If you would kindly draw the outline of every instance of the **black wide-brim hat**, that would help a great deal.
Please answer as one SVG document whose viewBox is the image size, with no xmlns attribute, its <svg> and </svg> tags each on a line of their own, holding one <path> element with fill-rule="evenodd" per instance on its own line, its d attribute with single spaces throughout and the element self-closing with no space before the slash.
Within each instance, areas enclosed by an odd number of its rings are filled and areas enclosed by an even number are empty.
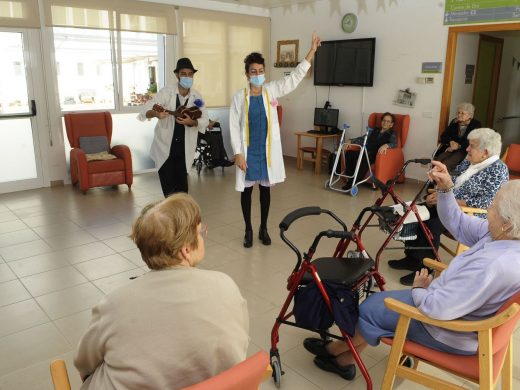
<svg viewBox="0 0 520 390">
<path fill-rule="evenodd" d="M 198 70 L 194 68 L 190 59 L 188 58 L 180 58 L 177 62 L 176 69 L 175 67 L 174 73 L 178 73 L 181 69 L 189 69 L 193 70 L 194 74 Z"/>
</svg>

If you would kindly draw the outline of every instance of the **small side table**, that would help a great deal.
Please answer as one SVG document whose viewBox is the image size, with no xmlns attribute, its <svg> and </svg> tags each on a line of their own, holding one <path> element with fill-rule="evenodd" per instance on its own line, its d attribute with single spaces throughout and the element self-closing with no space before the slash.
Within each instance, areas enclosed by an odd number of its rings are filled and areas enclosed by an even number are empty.
<svg viewBox="0 0 520 390">
<path fill-rule="evenodd" d="M 314 162 L 315 166 L 315 174 L 318 175 L 321 173 L 321 166 L 323 146 L 323 139 L 333 139 L 338 142 L 342 134 L 322 134 L 318 133 L 298 132 L 293 132 L 297 137 L 297 169 L 303 169 L 303 161 L 309 161 Z M 305 157 L 301 142 L 301 137 L 307 137 L 315 139 L 315 145 L 316 153 L 315 157 Z"/>
</svg>

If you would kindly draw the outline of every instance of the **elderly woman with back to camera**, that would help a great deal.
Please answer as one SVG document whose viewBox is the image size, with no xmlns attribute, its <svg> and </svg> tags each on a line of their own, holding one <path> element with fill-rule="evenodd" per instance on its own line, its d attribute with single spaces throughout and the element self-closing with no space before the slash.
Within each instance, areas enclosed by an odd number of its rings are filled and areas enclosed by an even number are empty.
<svg viewBox="0 0 520 390">
<path fill-rule="evenodd" d="M 490 205 L 499 189 L 509 178 L 508 168 L 499 158 L 502 143 L 500 134 L 489 128 L 480 128 L 472 131 L 468 136 L 468 145 L 466 149 L 467 155 L 465 160 L 455 168 L 453 178 L 455 184 L 453 192 L 459 206 L 464 206 L 485 209 Z M 389 267 L 396 269 L 414 271 L 400 279 L 401 284 L 409 286 L 413 283 L 415 272 L 422 268 L 422 259 L 426 257 L 434 258 L 432 249 L 405 249 L 405 258 L 398 260 L 389 260 Z M 440 235 L 445 228 L 438 217 L 436 208 L 437 198 L 437 192 L 433 192 L 426 197 L 426 204 L 429 208 L 430 218 L 425 222 L 432 234 L 434 247 L 438 249 L 440 241 Z M 429 242 L 420 228 L 417 233 L 417 239 L 406 243 L 408 247 L 429 247 Z M 482 218 L 486 218 L 486 214 L 478 214 Z"/>
<path fill-rule="evenodd" d="M 202 381 L 223 372 L 246 358 L 249 321 L 246 301 L 242 297 L 237 286 L 230 277 L 220 272 L 195 268 L 205 255 L 204 238 L 207 228 L 201 221 L 199 205 L 186 193 L 176 193 L 162 201 L 145 207 L 133 226 L 131 237 L 139 249 L 143 259 L 151 271 L 106 295 L 92 310 L 92 320 L 85 334 L 80 341 L 74 363 L 84 381 L 82 389 L 179 389 Z"/>
<path fill-rule="evenodd" d="M 457 117 L 451 121 L 449 125 L 440 137 L 440 145 L 435 154 L 435 159 L 444 163 L 450 172 L 466 157 L 466 149 L 469 144 L 467 137 L 469 133 L 473 130 L 481 127 L 481 123 L 477 120 L 473 118 L 474 114 L 475 108 L 471 103 L 462 103 L 457 106 Z"/>
<path fill-rule="evenodd" d="M 492 317 L 499 308 L 520 290 L 520 196 L 520 179 L 504 183 L 489 208 L 488 220 L 463 214 L 455 196 L 455 185 L 444 164 L 434 161 L 429 177 L 436 183 L 438 192 L 438 210 L 440 219 L 455 239 L 472 248 L 454 258 L 444 272 L 433 281 L 426 268 L 414 273 L 413 289 L 378 292 L 371 295 L 360 305 L 359 323 L 353 341 L 358 351 L 368 344 L 374 346 L 378 345 L 382 337 L 394 337 L 399 315 L 385 307 L 384 298 L 391 297 L 415 307 L 428 317 L 439 320 L 463 319 L 477 321 Z M 455 332 L 412 320 L 407 335 L 407 339 L 435 350 L 460 355 L 472 355 L 477 354 L 477 332 Z M 352 355 L 343 341 L 326 341 L 316 338 L 307 338 L 304 342 L 304 347 L 315 356 L 314 363 L 325 371 L 332 372 L 346 379 L 353 379 L 355 374 Z"/>
</svg>

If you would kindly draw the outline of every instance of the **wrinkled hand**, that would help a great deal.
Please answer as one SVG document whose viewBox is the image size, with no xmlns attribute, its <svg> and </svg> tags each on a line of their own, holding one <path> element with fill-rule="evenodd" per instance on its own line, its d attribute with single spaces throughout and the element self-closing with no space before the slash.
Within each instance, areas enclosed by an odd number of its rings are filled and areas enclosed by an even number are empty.
<svg viewBox="0 0 520 390">
<path fill-rule="evenodd" d="M 425 201 L 428 206 L 435 206 L 437 203 L 437 192 L 434 192 L 426 196 Z"/>
<path fill-rule="evenodd" d="M 378 150 L 378 154 L 386 154 L 387 152 L 387 148 L 388 150 L 389 146 L 388 144 L 385 144 L 381 146 Z"/>
<path fill-rule="evenodd" d="M 448 171 L 446 165 L 445 165 L 438 161 L 432 161 L 433 168 L 428 172 L 428 176 L 430 180 L 434 181 L 436 184 L 438 189 L 445 190 L 453 187 L 453 182 L 451 176 Z"/>
<path fill-rule="evenodd" d="M 234 162 L 236 166 L 244 172 L 246 172 L 246 170 L 248 166 L 243 154 L 236 154 L 234 157 Z"/>
<path fill-rule="evenodd" d="M 196 126 L 197 122 L 189 117 L 188 114 L 185 114 L 183 118 L 176 118 L 176 122 L 183 125 L 190 127 Z"/>
<path fill-rule="evenodd" d="M 433 277 L 429 274 L 428 269 L 424 268 L 420 269 L 422 270 L 416 272 L 414 280 L 412 287 L 428 288 L 431 283 L 433 279 Z"/>
<path fill-rule="evenodd" d="M 454 141 L 450 141 L 450 146 L 448 147 L 452 149 L 452 151 L 454 151 L 460 149 L 460 144 L 458 144 L 458 143 Z"/>
</svg>

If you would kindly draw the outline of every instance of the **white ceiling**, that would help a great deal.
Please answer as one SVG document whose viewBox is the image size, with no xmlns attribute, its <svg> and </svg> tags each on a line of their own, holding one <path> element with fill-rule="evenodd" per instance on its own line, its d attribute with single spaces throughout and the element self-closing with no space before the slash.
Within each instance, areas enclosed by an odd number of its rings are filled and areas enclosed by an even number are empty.
<svg viewBox="0 0 520 390">
<path fill-rule="evenodd" d="M 211 0 L 209 1 L 220 2 L 235 4 L 251 6 L 263 8 L 273 8 L 285 6 L 295 4 L 307 3 L 311 3 L 316 0 Z"/>
</svg>

